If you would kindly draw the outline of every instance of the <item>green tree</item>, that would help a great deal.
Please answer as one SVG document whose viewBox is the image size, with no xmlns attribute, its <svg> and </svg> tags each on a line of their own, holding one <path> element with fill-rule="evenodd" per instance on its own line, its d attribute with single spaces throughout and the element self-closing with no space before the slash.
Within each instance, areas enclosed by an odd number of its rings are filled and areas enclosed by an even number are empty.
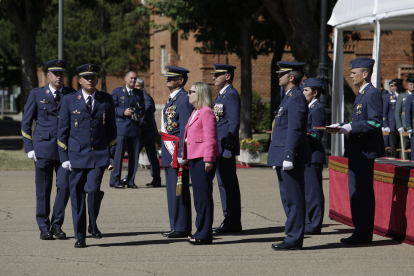
<svg viewBox="0 0 414 276">
<path fill-rule="evenodd" d="M 3 16 L 7 17 L 14 26 L 18 38 L 19 46 L 19 61 L 21 80 L 21 99 L 20 103 L 22 111 L 26 103 L 30 91 L 38 85 L 37 71 L 35 54 L 36 42 L 36 34 L 39 29 L 47 7 L 50 5 L 51 0 L 38 0 L 34 1 L 30 0 L 0 0 L 0 12 Z"/>
<path fill-rule="evenodd" d="M 14 26 L 8 18 L 4 18 L 0 12 L 0 30 L 2 30 L 0 33 L 0 89 L 13 85 L 20 85 L 19 59 L 19 47 L 17 34 Z"/>
<path fill-rule="evenodd" d="M 68 64 L 66 74 L 70 79 L 77 75 L 75 67 L 87 63 L 94 63 L 101 66 L 101 75 L 102 91 L 106 91 L 106 74 L 123 75 L 126 70 L 147 70 L 149 63 L 149 15 L 147 10 L 138 8 L 136 1 L 124 0 L 92 0 L 88 1 L 74 0 L 64 0 L 64 57 Z M 58 21 L 57 7 L 59 1 L 55 0 L 47 11 L 47 16 L 44 21 L 38 35 L 37 59 L 40 66 L 44 61 L 57 58 L 57 43 Z"/>
<path fill-rule="evenodd" d="M 203 43 L 202 47 L 194 48 L 198 52 L 223 53 L 234 53 L 241 58 L 241 138 L 252 137 L 252 80 L 251 75 L 252 59 L 256 59 L 258 55 L 272 53 L 285 44 L 285 38 L 278 26 L 267 11 L 261 1 L 253 0 L 240 1 L 236 0 L 209 1 L 189 0 L 166 0 L 162 1 L 146 1 L 148 6 L 157 14 L 162 14 L 173 19 L 168 26 L 153 26 L 168 28 L 172 32 L 183 30 L 183 39 L 190 32 L 194 32 L 196 41 Z"/>
</svg>

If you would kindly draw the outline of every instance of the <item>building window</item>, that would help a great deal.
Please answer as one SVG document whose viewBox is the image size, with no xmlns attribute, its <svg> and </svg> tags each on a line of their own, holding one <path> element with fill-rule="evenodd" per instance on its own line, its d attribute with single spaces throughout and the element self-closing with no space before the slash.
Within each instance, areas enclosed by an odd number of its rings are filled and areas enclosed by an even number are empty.
<svg viewBox="0 0 414 276">
<path fill-rule="evenodd" d="M 166 73 L 165 67 L 166 65 L 166 50 L 165 46 L 161 46 L 160 65 L 161 63 L 161 73 L 164 74 Z"/>
</svg>

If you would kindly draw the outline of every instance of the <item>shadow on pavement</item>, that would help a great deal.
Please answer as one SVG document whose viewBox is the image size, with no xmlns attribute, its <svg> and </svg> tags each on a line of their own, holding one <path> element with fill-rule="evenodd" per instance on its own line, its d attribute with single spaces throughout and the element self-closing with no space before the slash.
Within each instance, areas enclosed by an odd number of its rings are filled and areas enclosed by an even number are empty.
<svg viewBox="0 0 414 276">
<path fill-rule="evenodd" d="M 187 239 L 168 239 L 166 238 L 162 240 L 149 240 L 139 241 L 135 241 L 120 243 L 114 243 L 98 244 L 88 245 L 88 247 L 98 246 L 99 247 L 104 247 L 123 246 L 134 246 L 151 245 L 164 244 L 168 244 L 180 242 L 187 243 Z"/>
<path fill-rule="evenodd" d="M 160 236 L 162 232 L 161 232 L 155 231 L 157 232 L 131 232 L 117 233 L 113 233 L 103 234 L 104 237 L 123 237 L 132 236 L 145 235 L 156 234 L 160 234 Z"/>
<path fill-rule="evenodd" d="M 370 247 L 383 246 L 396 245 L 401 244 L 401 242 L 396 240 L 389 240 L 373 241 L 372 244 L 351 245 L 346 244 L 339 242 L 340 238 L 338 238 L 338 243 L 332 243 L 308 247 L 304 247 L 303 250 L 314 250 L 327 249 L 348 248 Z"/>
<path fill-rule="evenodd" d="M 280 226 L 278 227 L 270 227 L 262 228 L 250 229 L 246 229 L 239 233 L 214 233 L 214 236 L 224 236 L 228 235 L 237 236 L 256 235 L 270 234 L 274 234 L 280 232 L 284 232 L 284 226 Z"/>
</svg>

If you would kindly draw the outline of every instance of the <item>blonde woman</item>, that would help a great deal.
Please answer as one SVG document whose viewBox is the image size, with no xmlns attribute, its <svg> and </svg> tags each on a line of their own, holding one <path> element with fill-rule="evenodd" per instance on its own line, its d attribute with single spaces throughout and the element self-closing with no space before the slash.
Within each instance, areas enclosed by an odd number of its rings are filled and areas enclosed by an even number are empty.
<svg viewBox="0 0 414 276">
<path fill-rule="evenodd" d="M 214 114 L 212 110 L 212 98 L 210 89 L 207 83 L 201 82 L 196 82 L 191 88 L 188 93 L 189 101 L 195 108 L 186 126 L 184 136 L 185 142 L 183 148 L 183 160 L 189 160 L 189 168 L 192 183 L 195 209 L 197 214 L 196 221 L 196 226 L 197 230 L 193 236 L 189 237 L 189 242 L 194 245 L 212 244 L 212 229 L 214 210 L 212 191 L 212 182 L 215 176 L 216 166 L 216 157 L 220 155 L 218 143 L 217 122 Z"/>
</svg>

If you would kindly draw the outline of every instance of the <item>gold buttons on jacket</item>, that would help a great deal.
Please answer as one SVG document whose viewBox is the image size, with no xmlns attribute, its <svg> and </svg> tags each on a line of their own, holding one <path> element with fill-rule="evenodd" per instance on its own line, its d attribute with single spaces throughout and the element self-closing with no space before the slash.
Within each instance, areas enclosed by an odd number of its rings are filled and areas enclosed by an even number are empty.
<svg viewBox="0 0 414 276">
<path fill-rule="evenodd" d="M 93 119 L 94 118 L 89 119 L 92 121 Z"/>
<path fill-rule="evenodd" d="M 187 144 L 190 145 L 190 143 Z"/>
<path fill-rule="evenodd" d="M 91 140 L 92 142 L 94 138 L 91 138 Z"/>
<path fill-rule="evenodd" d="M 93 130 L 93 128 L 90 129 Z"/>
<path fill-rule="evenodd" d="M 92 151 L 95 149 L 91 148 Z"/>
</svg>

